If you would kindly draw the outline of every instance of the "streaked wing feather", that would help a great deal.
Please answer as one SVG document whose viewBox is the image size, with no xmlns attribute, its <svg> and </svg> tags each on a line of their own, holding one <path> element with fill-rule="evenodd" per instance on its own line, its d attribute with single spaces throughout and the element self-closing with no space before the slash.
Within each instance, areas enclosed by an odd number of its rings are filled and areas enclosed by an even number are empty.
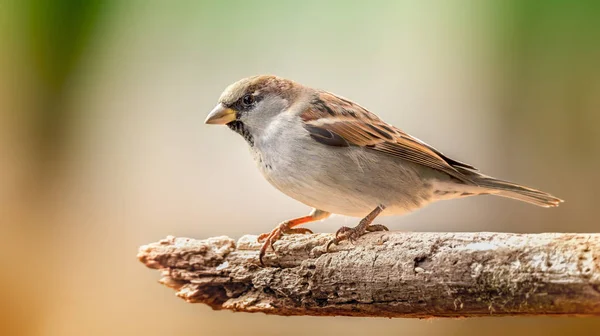
<svg viewBox="0 0 600 336">
<path fill-rule="evenodd" d="M 350 145 L 359 146 L 390 155 L 444 172 L 465 182 L 474 183 L 471 179 L 454 167 L 456 166 L 475 171 L 474 167 L 447 157 L 432 147 L 393 126 L 386 123 L 362 107 L 348 100 L 326 92 L 320 92 L 312 102 L 312 107 L 301 114 L 307 129 L 313 138 L 322 143 L 329 144 L 314 136 L 315 132 L 322 135 L 324 131 L 332 133 L 332 138 L 340 137 Z M 335 143 L 341 143 L 338 138 Z"/>
</svg>

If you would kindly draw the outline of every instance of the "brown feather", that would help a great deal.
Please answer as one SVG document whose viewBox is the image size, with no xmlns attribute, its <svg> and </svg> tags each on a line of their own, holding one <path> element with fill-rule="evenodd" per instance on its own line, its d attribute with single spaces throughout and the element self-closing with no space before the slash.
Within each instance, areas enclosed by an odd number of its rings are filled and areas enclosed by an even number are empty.
<svg viewBox="0 0 600 336">
<path fill-rule="evenodd" d="M 390 155 L 444 172 L 467 183 L 474 184 L 473 180 L 455 168 L 457 166 L 475 171 L 474 167 L 448 158 L 432 147 L 393 126 L 386 123 L 361 106 L 346 99 L 327 92 L 318 92 L 312 102 L 311 107 L 300 115 L 304 122 L 312 128 L 317 127 L 331 132 L 347 141 L 351 145 L 358 146 Z"/>
</svg>

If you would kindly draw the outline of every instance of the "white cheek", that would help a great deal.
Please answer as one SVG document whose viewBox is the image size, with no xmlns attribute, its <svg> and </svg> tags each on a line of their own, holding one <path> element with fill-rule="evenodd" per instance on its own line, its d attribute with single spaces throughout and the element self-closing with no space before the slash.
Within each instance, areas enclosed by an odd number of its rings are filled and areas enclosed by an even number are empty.
<svg viewBox="0 0 600 336">
<path fill-rule="evenodd" d="M 255 110 L 263 112 L 267 115 L 273 116 L 279 113 L 285 109 L 288 103 L 287 100 L 277 97 L 273 98 L 269 97 L 264 99 L 257 104 Z"/>
<path fill-rule="evenodd" d="M 258 102 L 256 106 L 251 110 L 245 113 L 240 119 L 244 123 L 258 132 L 264 131 L 270 125 L 274 118 L 277 118 L 287 105 L 286 101 L 277 97 L 266 97 L 266 98 Z"/>
</svg>

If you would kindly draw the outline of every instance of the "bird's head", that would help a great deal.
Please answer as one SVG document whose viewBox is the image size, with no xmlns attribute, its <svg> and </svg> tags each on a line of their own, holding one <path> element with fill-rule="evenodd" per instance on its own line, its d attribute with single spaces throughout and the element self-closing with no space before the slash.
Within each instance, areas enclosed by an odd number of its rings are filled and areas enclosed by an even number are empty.
<svg viewBox="0 0 600 336">
<path fill-rule="evenodd" d="M 265 129 L 274 117 L 287 110 L 295 102 L 302 92 L 302 86 L 290 80 L 270 75 L 261 75 L 242 79 L 228 86 L 221 95 L 217 105 L 210 113 L 205 120 L 205 124 L 215 124 L 226 125 L 233 130 L 245 136 L 250 135 L 255 135 Z"/>
</svg>

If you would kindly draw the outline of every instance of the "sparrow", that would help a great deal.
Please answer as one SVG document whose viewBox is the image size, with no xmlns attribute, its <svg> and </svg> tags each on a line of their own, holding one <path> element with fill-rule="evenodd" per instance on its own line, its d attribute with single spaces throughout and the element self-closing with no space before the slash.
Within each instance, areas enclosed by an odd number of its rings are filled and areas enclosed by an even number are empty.
<svg viewBox="0 0 600 336">
<path fill-rule="evenodd" d="M 290 80 L 271 75 L 261 75 L 242 79 L 228 86 L 221 95 L 216 106 L 206 118 L 205 124 L 225 125 L 245 139 L 261 173 L 274 187 L 290 197 L 314 209 L 309 215 L 284 221 L 268 233 L 261 234 L 257 239 L 263 243 L 259 255 L 261 264 L 268 248 L 284 234 L 307 234 L 313 232 L 298 225 L 321 220 L 335 214 L 362 218 L 356 227 L 341 227 L 326 247 L 347 240 L 354 241 L 367 232 L 387 230 L 385 226 L 373 224 L 373 220 L 380 215 L 401 215 L 423 207 L 435 201 L 455 199 L 479 195 L 495 195 L 514 199 L 545 207 L 557 207 L 562 200 L 544 192 L 482 174 L 475 167 L 451 158 L 422 141 L 385 122 L 362 106 L 339 95 L 305 86 Z"/>
</svg>

